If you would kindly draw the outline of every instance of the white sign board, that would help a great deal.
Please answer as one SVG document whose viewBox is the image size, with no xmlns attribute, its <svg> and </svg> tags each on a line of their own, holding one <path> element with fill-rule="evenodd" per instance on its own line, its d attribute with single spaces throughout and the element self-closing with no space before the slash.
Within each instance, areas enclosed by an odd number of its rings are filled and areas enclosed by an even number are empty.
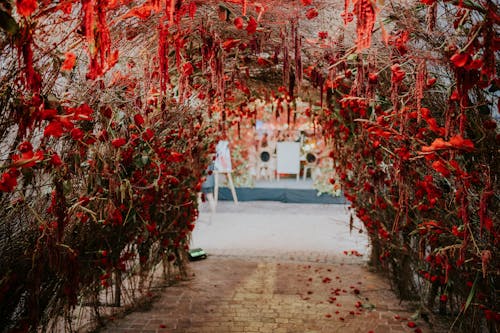
<svg viewBox="0 0 500 333">
<path fill-rule="evenodd" d="M 231 172 L 232 170 L 231 158 L 229 146 L 229 142 L 227 141 L 219 141 L 219 142 L 216 147 L 216 157 L 214 165 L 214 169 L 217 171 L 222 172 Z"/>
<path fill-rule="evenodd" d="M 300 142 L 277 142 L 277 172 L 284 174 L 300 174 Z"/>
</svg>

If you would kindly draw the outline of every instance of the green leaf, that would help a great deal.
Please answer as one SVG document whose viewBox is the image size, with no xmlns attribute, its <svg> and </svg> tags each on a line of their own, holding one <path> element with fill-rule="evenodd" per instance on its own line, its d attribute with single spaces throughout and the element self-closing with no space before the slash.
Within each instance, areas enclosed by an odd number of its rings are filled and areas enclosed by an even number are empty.
<svg viewBox="0 0 500 333">
<path fill-rule="evenodd" d="M 467 298 L 464 308 L 464 313 L 466 312 L 474 297 L 479 274 L 476 274 L 476 277 L 473 284 L 471 288 L 471 290 Z"/>
<path fill-rule="evenodd" d="M 2 10 L 0 10 L 0 28 L 7 32 L 7 33 L 12 35 L 16 34 L 19 30 L 19 26 L 15 20 L 6 12 Z"/>
</svg>

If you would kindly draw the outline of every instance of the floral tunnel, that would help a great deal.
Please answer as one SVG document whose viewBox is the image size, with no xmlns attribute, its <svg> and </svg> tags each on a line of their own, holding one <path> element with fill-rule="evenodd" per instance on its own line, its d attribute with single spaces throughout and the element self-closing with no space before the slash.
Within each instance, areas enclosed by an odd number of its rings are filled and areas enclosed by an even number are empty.
<svg viewBox="0 0 500 333">
<path fill-rule="evenodd" d="M 84 303 L 96 308 L 92 314 L 98 322 L 106 302 L 130 302 L 145 294 L 159 264 L 174 275 L 183 273 L 185 253 L 197 214 L 197 194 L 221 132 L 238 136 L 242 125 L 255 119 L 254 103 L 276 104 L 275 112 L 290 125 L 305 116 L 323 136 L 336 170 L 331 170 L 332 183 L 338 182 L 372 242 L 372 265 L 384 268 L 401 298 L 419 299 L 422 313 L 456 316 L 454 327 L 466 331 L 479 330 L 495 332 L 500 321 L 498 255 L 498 119 L 500 20 L 498 4 L 488 0 L 460 1 L 244 1 L 72 1 L 2 0 L 1 5 L 1 96 L 0 261 L 0 324 L 1 330 L 26 332 L 56 326 L 64 316 L 71 331 L 71 312 Z M 138 294 L 119 292 L 133 285 Z M 308 103 L 301 113 L 298 100 Z"/>
</svg>

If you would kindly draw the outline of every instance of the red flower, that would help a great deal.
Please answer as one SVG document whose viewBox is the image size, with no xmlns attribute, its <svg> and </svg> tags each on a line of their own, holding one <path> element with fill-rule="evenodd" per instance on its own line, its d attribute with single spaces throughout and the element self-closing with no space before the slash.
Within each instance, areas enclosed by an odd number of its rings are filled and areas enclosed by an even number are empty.
<svg viewBox="0 0 500 333">
<path fill-rule="evenodd" d="M 238 17 L 234 19 L 234 24 L 236 28 L 240 30 L 243 29 L 243 19 L 240 17 Z"/>
<path fill-rule="evenodd" d="M 328 32 L 324 31 L 320 31 L 319 33 L 318 31 L 318 37 L 321 39 L 326 39 L 328 36 Z"/>
<path fill-rule="evenodd" d="M 467 64 L 469 57 L 470 56 L 466 53 L 460 53 L 458 52 L 454 54 L 450 59 L 456 67 L 463 67 Z"/>
<path fill-rule="evenodd" d="M 44 137 L 48 137 L 52 136 L 58 138 L 62 136 L 64 132 L 63 127 L 61 122 L 57 121 L 52 121 L 47 126 L 44 131 Z"/>
<path fill-rule="evenodd" d="M 50 120 L 54 118 L 57 114 L 57 110 L 53 109 L 43 109 L 40 113 L 39 115 L 40 119 L 45 120 Z"/>
<path fill-rule="evenodd" d="M 182 162 L 183 160 L 183 154 L 176 152 L 171 152 L 169 158 L 168 156 L 167 161 L 172 162 Z"/>
<path fill-rule="evenodd" d="M 18 13 L 23 16 L 30 16 L 36 9 L 38 5 L 36 0 L 17 0 L 16 3 Z"/>
<path fill-rule="evenodd" d="M 401 82 L 404 78 L 406 74 L 407 73 L 402 70 L 401 69 L 399 64 L 395 64 L 391 66 L 392 76 L 392 82 L 397 83 Z"/>
<path fill-rule="evenodd" d="M 309 19 L 309 20 L 314 18 L 318 16 L 318 10 L 317 12 L 316 8 L 311 8 L 307 10 L 306 15 L 307 19 Z"/>
<path fill-rule="evenodd" d="M 79 128 L 75 128 L 71 130 L 70 134 L 73 139 L 73 140 L 77 141 L 81 140 L 84 136 L 84 132 L 80 129 Z"/>
<path fill-rule="evenodd" d="M 18 149 L 21 153 L 25 153 L 30 152 L 33 150 L 33 147 L 31 143 L 27 141 L 25 141 L 19 145 Z"/>
<path fill-rule="evenodd" d="M 407 323 L 407 326 L 411 328 L 415 328 L 417 326 L 414 322 L 410 321 Z"/>
<path fill-rule="evenodd" d="M 420 0 L 420 2 L 427 5 L 431 5 L 435 3 L 437 1 L 435 0 Z"/>
<path fill-rule="evenodd" d="M 141 126 L 143 125 L 145 121 L 142 115 L 141 114 L 137 114 L 135 115 L 134 116 L 134 121 L 137 126 Z"/>
<path fill-rule="evenodd" d="M 251 16 L 248 22 L 246 30 L 248 34 L 252 34 L 256 32 L 257 28 L 258 25 L 256 20 L 252 17 Z"/>
<path fill-rule="evenodd" d="M 58 166 L 62 165 L 62 161 L 60 157 L 57 153 L 53 153 L 50 160 L 53 166 Z"/>
<path fill-rule="evenodd" d="M 373 83 L 371 84 L 377 83 L 378 79 L 378 74 L 376 73 L 369 73 L 368 75 L 369 83 Z"/>
<path fill-rule="evenodd" d="M 67 52 L 65 55 L 65 59 L 61 67 L 61 70 L 68 71 L 72 70 L 75 64 L 76 58 L 75 54 L 71 52 Z"/>
<path fill-rule="evenodd" d="M 113 139 L 111 143 L 112 143 L 112 144 L 115 148 L 119 148 L 127 143 L 127 140 L 124 138 L 115 138 L 117 139 Z"/>
<path fill-rule="evenodd" d="M 442 294 L 440 297 L 440 302 L 446 302 L 448 298 L 446 294 Z"/>
<path fill-rule="evenodd" d="M 445 177 L 447 177 L 451 175 L 451 173 L 444 163 L 438 160 L 432 163 L 432 166 L 434 170 L 440 173 Z"/>
<path fill-rule="evenodd" d="M 193 73 L 194 69 L 191 63 L 190 62 L 186 62 L 183 66 L 183 73 L 185 76 L 189 76 Z"/>
<path fill-rule="evenodd" d="M 308 6 L 312 4 L 312 0 L 301 0 L 301 1 L 304 6 Z"/>
<path fill-rule="evenodd" d="M 43 151 L 38 151 L 35 153 L 31 152 L 33 151 L 27 151 L 29 152 L 22 153 L 19 155 L 13 155 L 12 158 L 13 162 L 13 166 L 26 168 L 34 166 L 37 162 L 43 160 L 44 156 L 44 155 Z"/>
<path fill-rule="evenodd" d="M 142 138 L 146 141 L 150 141 L 154 136 L 154 131 L 149 128 L 147 128 L 145 132 L 142 134 Z"/>
<path fill-rule="evenodd" d="M 14 189 L 17 185 L 17 177 L 19 176 L 19 172 L 17 169 L 11 168 L 10 170 L 3 173 L 0 179 L 0 192 L 10 192 L 14 190 Z"/>
<path fill-rule="evenodd" d="M 154 222 L 150 224 L 146 224 L 146 229 L 147 229 L 149 233 L 154 234 L 158 233 L 157 232 L 157 226 L 156 222 Z"/>
<path fill-rule="evenodd" d="M 92 120 L 91 116 L 93 112 L 93 110 L 85 103 L 83 104 L 77 108 L 67 110 L 71 113 L 74 113 L 74 116 L 75 120 Z"/>
<path fill-rule="evenodd" d="M 474 145 L 472 141 L 469 139 L 465 139 L 460 135 L 459 134 L 450 138 L 449 143 L 453 148 L 466 150 L 470 151 L 474 149 Z"/>
</svg>

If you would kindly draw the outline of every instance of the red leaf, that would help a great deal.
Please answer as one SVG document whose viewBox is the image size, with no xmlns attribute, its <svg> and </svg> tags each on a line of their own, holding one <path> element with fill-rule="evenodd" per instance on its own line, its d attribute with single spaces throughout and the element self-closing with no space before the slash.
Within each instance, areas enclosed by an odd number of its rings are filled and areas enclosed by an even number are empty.
<svg viewBox="0 0 500 333">
<path fill-rule="evenodd" d="M 449 143 L 445 141 L 441 138 L 436 138 L 430 146 L 423 146 L 422 148 L 422 152 L 431 152 L 437 150 L 445 149 L 450 148 L 450 143 Z"/>
<path fill-rule="evenodd" d="M 31 15 L 36 9 L 38 6 L 38 4 L 36 0 L 17 0 L 16 2 L 17 10 L 19 14 L 26 17 Z"/>
<path fill-rule="evenodd" d="M 61 67 L 61 70 L 68 71 L 72 70 L 75 64 L 76 58 L 75 54 L 71 52 L 67 52 L 65 55 L 65 59 Z"/>
<path fill-rule="evenodd" d="M 271 65 L 271 62 L 268 60 L 260 57 L 257 59 L 257 63 L 261 66 L 265 67 Z"/>
<path fill-rule="evenodd" d="M 318 16 L 318 10 L 317 12 L 316 8 L 311 8 L 307 10 L 306 15 L 307 19 L 311 20 L 312 19 Z"/>
<path fill-rule="evenodd" d="M 148 4 L 144 4 L 144 5 L 132 9 L 121 17 L 123 19 L 131 17 L 135 17 L 134 16 L 139 18 L 142 20 L 149 18 L 154 7 Z"/>
<path fill-rule="evenodd" d="M 257 28 L 258 25 L 256 20 L 252 17 L 251 16 L 248 22 L 246 30 L 248 34 L 252 34 L 256 32 Z"/>
<path fill-rule="evenodd" d="M 447 177 L 451 175 L 451 173 L 448 168 L 444 165 L 444 163 L 438 160 L 432 163 L 432 166 L 434 170 L 440 173 L 445 177 Z"/>
<path fill-rule="evenodd" d="M 474 149 L 474 145 L 472 141 L 469 139 L 465 139 L 460 135 L 456 135 L 452 137 L 451 137 L 449 141 L 449 144 L 455 148 L 460 149 L 469 150 L 469 151 Z"/>
<path fill-rule="evenodd" d="M 229 39 L 225 41 L 224 41 L 222 45 L 222 46 L 226 52 L 228 52 L 237 45 L 241 41 L 238 39 Z"/>
<path fill-rule="evenodd" d="M 243 30 L 244 23 L 242 18 L 240 17 L 238 17 L 234 19 L 234 24 L 236 28 L 241 30 L 242 28 Z"/>
</svg>

